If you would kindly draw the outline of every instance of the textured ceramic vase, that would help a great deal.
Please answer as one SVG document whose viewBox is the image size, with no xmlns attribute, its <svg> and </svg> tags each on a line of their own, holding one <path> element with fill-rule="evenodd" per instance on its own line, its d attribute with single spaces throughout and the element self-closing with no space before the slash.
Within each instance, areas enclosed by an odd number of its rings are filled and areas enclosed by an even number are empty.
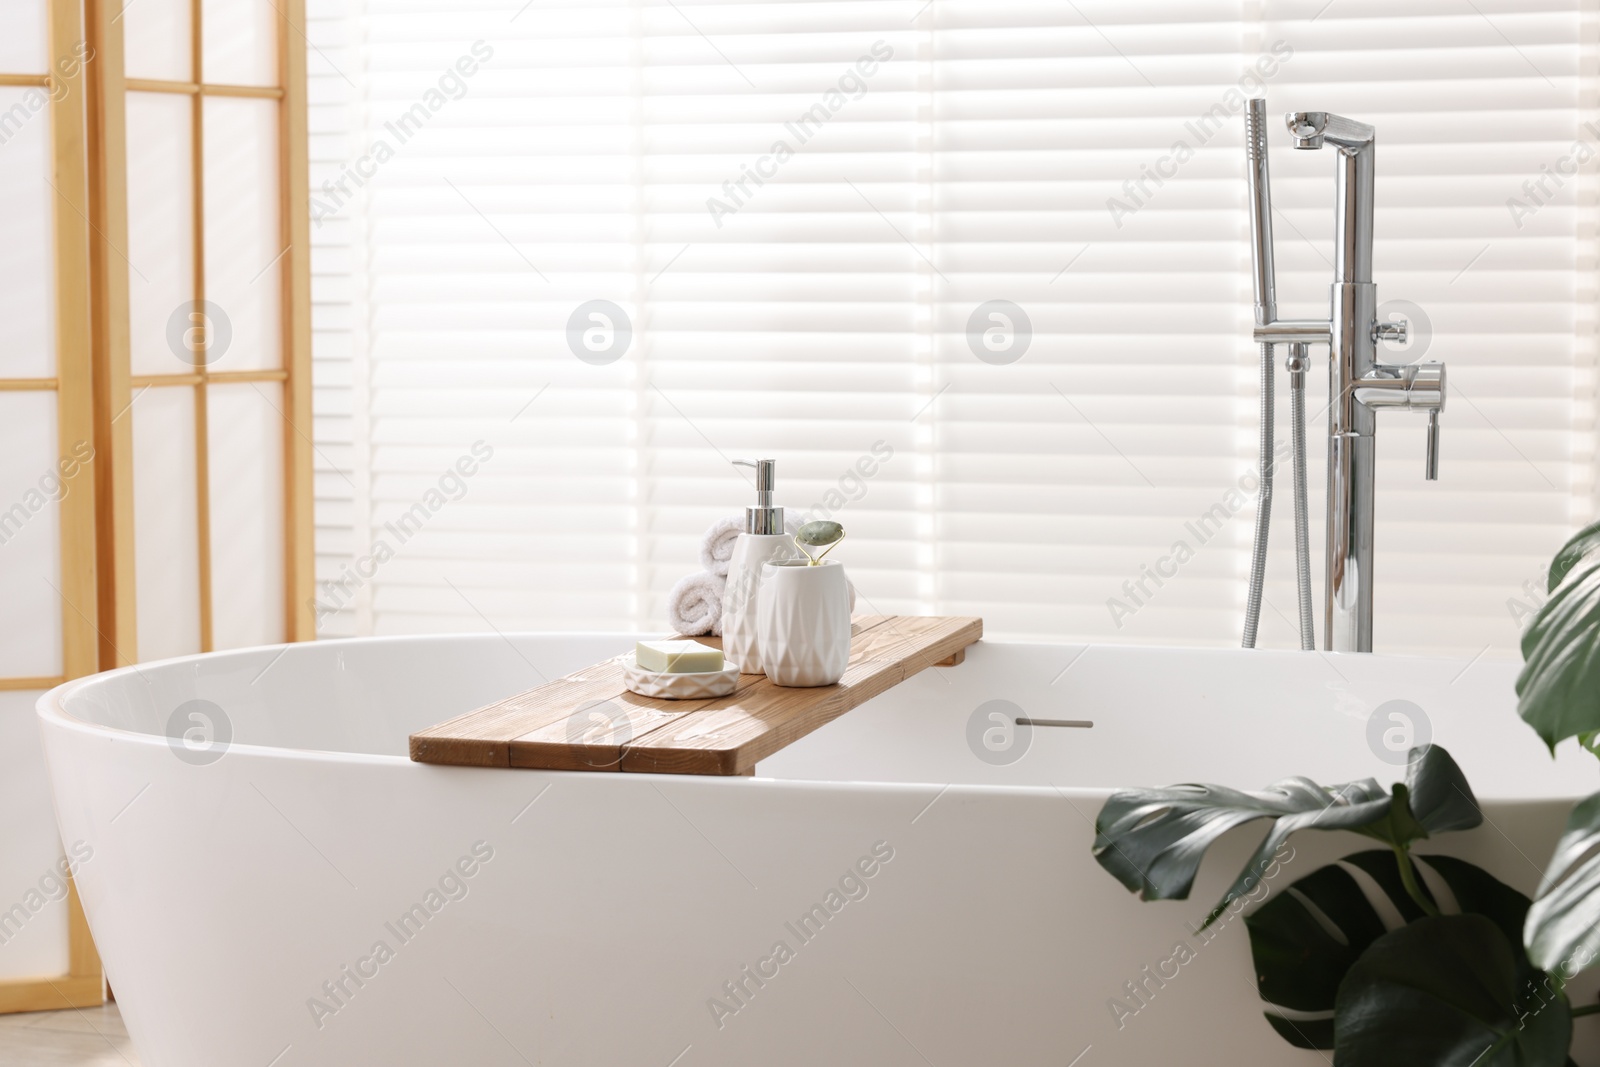
<svg viewBox="0 0 1600 1067">
<path fill-rule="evenodd" d="M 849 662 L 851 633 L 848 585 L 842 564 L 829 560 L 814 566 L 802 561 L 777 561 L 764 564 L 757 614 L 757 634 L 763 670 L 777 686 L 812 687 L 835 684 L 843 675 Z"/>
</svg>

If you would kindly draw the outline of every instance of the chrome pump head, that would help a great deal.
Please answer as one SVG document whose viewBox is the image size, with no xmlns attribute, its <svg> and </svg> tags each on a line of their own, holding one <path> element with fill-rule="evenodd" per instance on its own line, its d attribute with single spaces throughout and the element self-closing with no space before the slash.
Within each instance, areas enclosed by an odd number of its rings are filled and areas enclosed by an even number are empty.
<svg viewBox="0 0 1600 1067">
<path fill-rule="evenodd" d="M 735 460 L 734 465 L 754 468 L 756 472 L 755 485 L 757 492 L 757 505 L 746 508 L 745 533 L 767 535 L 781 534 L 785 532 L 784 508 L 773 504 L 775 483 L 775 461 L 771 459 Z"/>
</svg>

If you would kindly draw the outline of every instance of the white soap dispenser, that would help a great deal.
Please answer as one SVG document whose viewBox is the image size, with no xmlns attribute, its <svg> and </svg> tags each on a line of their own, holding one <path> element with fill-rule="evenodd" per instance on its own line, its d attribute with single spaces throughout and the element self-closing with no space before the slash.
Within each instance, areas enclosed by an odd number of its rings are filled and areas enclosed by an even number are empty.
<svg viewBox="0 0 1600 1067">
<path fill-rule="evenodd" d="M 775 461 L 769 458 L 755 461 L 735 461 L 736 465 L 753 467 L 756 472 L 757 505 L 746 508 L 745 529 L 738 537 L 731 555 L 723 605 L 723 651 L 727 664 L 746 674 L 763 674 L 756 631 L 762 568 L 768 561 L 800 557 L 800 552 L 785 529 L 784 508 L 773 504 Z"/>
</svg>

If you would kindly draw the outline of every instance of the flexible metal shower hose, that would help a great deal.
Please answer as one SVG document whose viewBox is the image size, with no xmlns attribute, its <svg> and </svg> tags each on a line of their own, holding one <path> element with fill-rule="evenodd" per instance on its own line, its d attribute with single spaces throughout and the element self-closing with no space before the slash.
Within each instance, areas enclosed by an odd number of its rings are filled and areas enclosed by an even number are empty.
<svg viewBox="0 0 1600 1067">
<path fill-rule="evenodd" d="M 1300 645 L 1302 650 L 1313 650 L 1315 646 L 1309 563 L 1305 384 L 1306 360 L 1306 345 L 1291 345 L 1291 421 L 1297 588 L 1299 615 Z"/>
<path fill-rule="evenodd" d="M 1273 493 L 1273 454 L 1275 430 L 1275 370 L 1272 344 L 1260 344 L 1260 440 L 1259 459 L 1260 485 L 1242 647 L 1254 648 L 1256 643 L 1265 573 Z"/>
</svg>

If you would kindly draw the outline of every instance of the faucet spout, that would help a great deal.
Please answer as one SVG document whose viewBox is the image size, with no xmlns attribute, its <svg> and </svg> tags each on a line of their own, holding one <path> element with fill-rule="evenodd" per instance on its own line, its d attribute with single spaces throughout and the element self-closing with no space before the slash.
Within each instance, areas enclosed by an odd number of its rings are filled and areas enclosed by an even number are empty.
<svg viewBox="0 0 1600 1067">
<path fill-rule="evenodd" d="M 1286 115 L 1286 122 L 1292 137 L 1293 147 L 1298 150 L 1315 150 L 1323 147 L 1324 133 L 1328 116 L 1326 112 L 1294 112 Z"/>
<path fill-rule="evenodd" d="M 1339 150 L 1336 178 L 1336 216 L 1335 279 L 1340 282 L 1371 283 L 1375 129 L 1371 126 L 1327 111 L 1288 112 L 1285 121 L 1297 150 L 1316 150 L 1329 143 Z"/>
<path fill-rule="evenodd" d="M 1326 140 L 1348 154 L 1370 150 L 1375 138 L 1375 129 L 1370 125 L 1327 112 L 1292 112 L 1286 115 L 1286 123 L 1293 139 L 1293 147 L 1300 150 L 1313 150 L 1322 148 Z"/>
</svg>

